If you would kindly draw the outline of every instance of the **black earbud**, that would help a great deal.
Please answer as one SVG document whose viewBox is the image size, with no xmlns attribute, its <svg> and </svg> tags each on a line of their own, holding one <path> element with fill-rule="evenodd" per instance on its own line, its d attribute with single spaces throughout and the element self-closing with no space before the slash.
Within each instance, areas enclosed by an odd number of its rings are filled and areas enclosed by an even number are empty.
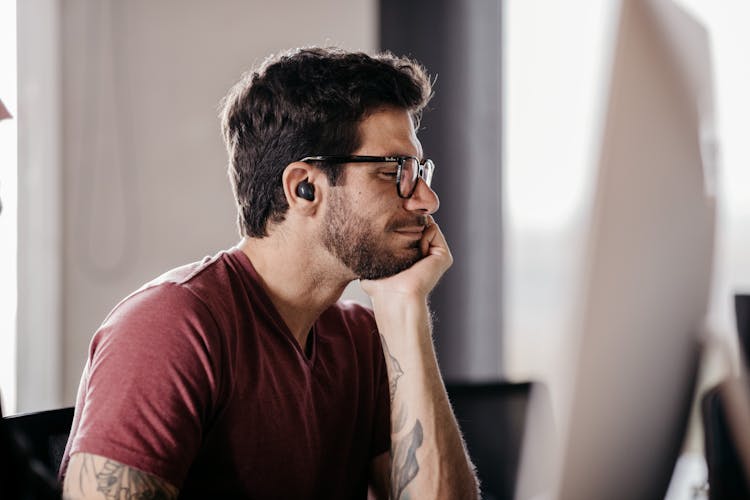
<svg viewBox="0 0 750 500">
<path fill-rule="evenodd" d="M 296 189 L 296 193 L 299 197 L 309 201 L 313 201 L 315 197 L 314 190 L 314 186 L 306 180 L 304 180 L 298 184 Z"/>
</svg>

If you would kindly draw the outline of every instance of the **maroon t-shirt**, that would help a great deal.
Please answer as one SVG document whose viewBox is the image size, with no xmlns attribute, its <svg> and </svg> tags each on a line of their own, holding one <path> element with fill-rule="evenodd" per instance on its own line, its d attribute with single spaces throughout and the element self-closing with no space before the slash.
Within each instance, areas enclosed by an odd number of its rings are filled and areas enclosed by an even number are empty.
<svg viewBox="0 0 750 500">
<path fill-rule="evenodd" d="M 163 478 L 181 489 L 181 498 L 325 499 L 366 498 L 370 460 L 390 447 L 390 407 L 385 363 L 372 311 L 355 304 L 337 304 L 324 311 L 310 332 L 309 357 L 293 337 L 261 285 L 261 279 L 242 250 L 234 249 L 169 272 L 125 299 L 110 313 L 92 340 L 77 399 L 74 422 L 60 471 L 63 477 L 71 454 L 81 452 L 101 455 Z"/>
</svg>

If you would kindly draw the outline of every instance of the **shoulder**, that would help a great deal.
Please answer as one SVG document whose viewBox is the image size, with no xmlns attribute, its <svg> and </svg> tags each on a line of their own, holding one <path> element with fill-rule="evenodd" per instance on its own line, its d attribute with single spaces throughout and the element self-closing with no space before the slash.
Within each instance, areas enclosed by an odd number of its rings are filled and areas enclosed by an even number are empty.
<svg viewBox="0 0 750 500">
<path fill-rule="evenodd" d="M 150 364 L 154 366 L 181 366 L 185 363 L 203 366 L 211 366 L 210 359 L 220 355 L 224 351 L 223 342 L 218 334 L 219 329 L 212 313 L 203 302 L 183 286 L 173 283 L 163 283 L 142 289 L 123 300 L 112 311 L 94 334 L 89 349 L 89 368 L 92 374 L 103 367 L 122 369 L 137 366 L 142 370 Z"/>
<path fill-rule="evenodd" d="M 212 315 L 206 304 L 186 287 L 178 283 L 170 282 L 164 282 L 143 287 L 121 301 L 110 313 L 99 328 L 98 333 L 116 332 L 123 330 L 132 331 L 134 336 L 140 333 L 152 332 L 161 328 L 166 332 L 187 324 L 207 326 L 213 322 Z"/>
<path fill-rule="evenodd" d="M 137 350 L 145 347 L 149 349 L 172 348 L 182 345 L 193 349 L 198 346 L 210 347 L 218 341 L 216 333 L 221 331 L 219 319 L 226 315 L 220 306 L 227 302 L 222 299 L 227 265 L 223 263 L 225 252 L 173 269 L 150 281 L 118 303 L 107 316 L 92 339 L 90 354 L 109 346 L 117 346 L 125 351 Z"/>
<path fill-rule="evenodd" d="M 105 319 L 96 332 L 90 344 L 89 358 L 107 351 L 118 352 L 118 356 L 130 356 L 143 354 L 147 357 L 162 352 L 173 352 L 186 355 L 191 360 L 197 354 L 202 357 L 228 356 L 231 352 L 231 343 L 236 332 L 238 321 L 250 300 L 249 290 L 252 284 L 252 272 L 249 261 L 243 259 L 239 249 L 230 249 L 192 263 L 175 268 L 150 281 L 118 303 Z"/>
<path fill-rule="evenodd" d="M 195 296 L 205 301 L 223 288 L 228 288 L 237 275 L 245 271 L 237 263 L 236 250 L 220 251 L 213 256 L 207 256 L 200 260 L 170 270 L 145 284 L 132 295 L 155 289 L 163 289 L 168 284 L 190 292 Z"/>
<path fill-rule="evenodd" d="M 225 251 L 198 261 L 172 269 L 145 284 L 118 303 L 105 319 L 102 328 L 123 322 L 128 323 L 134 322 L 138 326 L 154 326 L 160 324 L 173 324 L 182 320 L 198 321 L 202 324 L 215 321 L 215 317 L 221 316 L 221 311 L 214 311 L 218 306 L 226 302 L 223 298 L 231 287 L 230 283 L 233 272 L 230 260 L 230 252 Z"/>
</svg>

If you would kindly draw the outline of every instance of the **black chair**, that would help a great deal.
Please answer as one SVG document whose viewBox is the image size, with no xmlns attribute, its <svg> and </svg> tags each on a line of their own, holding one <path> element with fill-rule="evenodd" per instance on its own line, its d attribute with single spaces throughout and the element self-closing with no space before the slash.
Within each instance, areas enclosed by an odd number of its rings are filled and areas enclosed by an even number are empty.
<svg viewBox="0 0 750 500">
<path fill-rule="evenodd" d="M 750 498 L 750 478 L 746 477 L 735 438 L 732 432 L 733 427 L 728 414 L 728 403 L 726 390 L 729 380 L 712 388 L 705 393 L 701 401 L 701 409 L 704 432 L 705 456 L 708 468 L 709 496 L 710 500 L 736 500 Z M 746 371 L 750 371 L 750 295 L 737 294 L 735 298 L 735 311 L 741 358 Z M 736 384 L 737 380 L 731 380 Z"/>
<path fill-rule="evenodd" d="M 750 294 L 738 294 L 734 296 L 735 305 L 736 321 L 740 347 L 746 367 L 750 369 Z"/>
<path fill-rule="evenodd" d="M 62 490 L 56 479 L 57 471 L 63 455 L 73 419 L 73 407 L 13 416 L 0 419 L 0 491 L 3 497 L 12 500 L 41 499 L 60 499 Z"/>
<path fill-rule="evenodd" d="M 454 383 L 448 382 L 446 387 L 454 412 L 482 486 L 482 495 L 485 500 L 513 500 L 515 492 L 523 442 L 532 390 L 542 386 L 532 383 L 510 383 L 502 382 L 480 383 Z"/>
<path fill-rule="evenodd" d="M 57 475 L 73 421 L 73 407 L 4 417 L 0 421 L 0 489 L 4 498 L 21 500 L 32 499 L 61 499 L 61 488 L 57 480 Z"/>
<path fill-rule="evenodd" d="M 750 490 L 747 483 L 739 454 L 731 430 L 731 425 L 727 412 L 727 402 L 721 384 L 707 391 L 701 401 L 701 409 L 704 431 L 705 456 L 708 467 L 709 500 L 738 500 L 750 498 Z"/>
<path fill-rule="evenodd" d="M 73 407 L 64 408 L 5 417 L 4 422 L 9 430 L 24 440 L 30 455 L 56 474 L 62 458 L 71 428 L 74 411 Z"/>
</svg>

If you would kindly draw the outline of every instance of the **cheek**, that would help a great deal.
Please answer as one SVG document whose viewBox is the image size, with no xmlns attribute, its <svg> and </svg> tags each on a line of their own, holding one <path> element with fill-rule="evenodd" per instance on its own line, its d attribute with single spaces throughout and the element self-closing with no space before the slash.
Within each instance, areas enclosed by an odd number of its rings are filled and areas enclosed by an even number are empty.
<svg viewBox="0 0 750 500">
<path fill-rule="evenodd" d="M 359 186 L 351 191 L 349 196 L 345 203 L 346 207 L 351 211 L 350 218 L 356 219 L 370 227 L 371 230 L 382 230 L 386 228 L 401 215 L 403 218 L 403 200 L 397 196 L 394 185 L 384 185 L 378 182 L 370 184 L 369 188 Z"/>
<path fill-rule="evenodd" d="M 357 191 L 350 199 L 348 205 L 359 214 L 371 218 L 376 218 L 385 213 L 392 210 L 392 207 L 386 203 L 382 193 L 369 192 L 362 190 L 364 191 Z"/>
</svg>

